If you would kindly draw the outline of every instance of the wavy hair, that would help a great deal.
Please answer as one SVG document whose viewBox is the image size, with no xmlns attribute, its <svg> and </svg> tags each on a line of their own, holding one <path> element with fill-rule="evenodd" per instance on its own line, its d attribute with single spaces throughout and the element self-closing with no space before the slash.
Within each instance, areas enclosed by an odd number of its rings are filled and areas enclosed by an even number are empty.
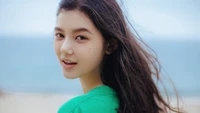
<svg viewBox="0 0 200 113">
<path fill-rule="evenodd" d="M 96 27 L 102 34 L 105 40 L 109 41 L 114 40 L 116 41 L 118 46 L 116 50 L 111 54 L 105 56 L 102 68 L 101 75 L 102 82 L 107 85 L 113 88 L 117 93 L 119 100 L 119 108 L 117 109 L 118 113 L 155 113 L 166 112 L 170 111 L 179 112 L 179 110 L 175 109 L 167 103 L 161 95 L 157 87 L 154 82 L 153 77 L 154 75 L 159 81 L 160 69 L 160 65 L 156 58 L 146 50 L 142 46 L 141 44 L 146 45 L 143 41 L 139 40 L 131 31 L 128 25 L 124 15 L 116 0 L 61 0 L 58 8 L 57 17 L 59 14 L 61 9 L 68 10 L 78 10 L 82 12 L 88 16 L 92 21 Z"/>
</svg>

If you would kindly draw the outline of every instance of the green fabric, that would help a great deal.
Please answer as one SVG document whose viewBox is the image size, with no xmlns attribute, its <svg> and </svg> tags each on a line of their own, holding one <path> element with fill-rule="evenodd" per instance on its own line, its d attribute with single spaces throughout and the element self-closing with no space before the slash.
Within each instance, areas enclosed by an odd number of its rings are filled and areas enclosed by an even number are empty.
<svg viewBox="0 0 200 113">
<path fill-rule="evenodd" d="M 117 113 L 116 109 L 119 107 L 119 101 L 117 97 L 116 93 L 114 90 L 107 86 L 98 86 L 87 93 L 81 96 L 76 97 L 72 99 L 65 103 L 59 108 L 58 113 Z"/>
</svg>

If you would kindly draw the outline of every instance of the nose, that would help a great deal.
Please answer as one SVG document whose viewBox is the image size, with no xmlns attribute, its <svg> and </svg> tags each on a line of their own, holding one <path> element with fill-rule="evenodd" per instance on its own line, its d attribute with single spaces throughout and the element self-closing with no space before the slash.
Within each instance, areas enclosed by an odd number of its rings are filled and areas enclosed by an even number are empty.
<svg viewBox="0 0 200 113">
<path fill-rule="evenodd" d="M 72 55 L 73 53 L 72 43 L 69 39 L 65 39 L 63 43 L 62 44 L 61 48 L 60 49 L 61 53 L 68 54 L 68 55 Z"/>
</svg>

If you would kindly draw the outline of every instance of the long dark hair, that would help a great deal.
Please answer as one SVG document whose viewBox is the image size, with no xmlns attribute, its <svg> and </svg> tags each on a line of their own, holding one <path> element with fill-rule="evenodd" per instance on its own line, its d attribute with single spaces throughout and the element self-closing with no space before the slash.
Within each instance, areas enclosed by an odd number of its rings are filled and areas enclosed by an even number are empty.
<svg viewBox="0 0 200 113">
<path fill-rule="evenodd" d="M 119 103 L 118 113 L 155 113 L 171 111 L 180 112 L 174 109 L 164 100 L 159 92 L 157 87 L 154 82 L 152 76 L 155 76 L 159 81 L 160 65 L 156 58 L 147 51 L 141 46 L 141 41 L 139 41 L 137 37 L 131 31 L 126 21 L 121 9 L 116 1 L 117 0 L 61 0 L 58 10 L 57 15 L 59 15 L 61 9 L 68 10 L 78 10 L 82 12 L 87 15 L 92 21 L 97 28 L 103 35 L 104 39 L 108 41 L 112 39 L 117 41 L 118 48 L 111 54 L 106 56 L 102 68 L 101 77 L 104 84 L 109 86 L 113 88 L 117 93 L 119 99 L 120 105 Z"/>
</svg>

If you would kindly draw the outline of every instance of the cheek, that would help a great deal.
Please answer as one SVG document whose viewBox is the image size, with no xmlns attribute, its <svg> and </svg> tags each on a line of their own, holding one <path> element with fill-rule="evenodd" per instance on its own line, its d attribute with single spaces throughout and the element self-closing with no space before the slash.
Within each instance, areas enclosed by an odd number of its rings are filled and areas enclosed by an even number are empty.
<svg viewBox="0 0 200 113">
<path fill-rule="evenodd" d="M 89 48 L 87 53 L 90 54 L 91 57 L 94 57 L 94 60 L 96 57 L 96 59 L 100 58 L 103 54 L 103 49 L 100 47 L 95 47 L 93 48 Z"/>
<path fill-rule="evenodd" d="M 87 56 L 88 62 L 90 62 L 90 64 L 97 65 L 99 65 L 102 59 L 104 54 L 103 50 L 103 46 L 99 44 L 100 45 L 97 44 L 93 46 L 87 48 L 86 54 Z"/>
</svg>

